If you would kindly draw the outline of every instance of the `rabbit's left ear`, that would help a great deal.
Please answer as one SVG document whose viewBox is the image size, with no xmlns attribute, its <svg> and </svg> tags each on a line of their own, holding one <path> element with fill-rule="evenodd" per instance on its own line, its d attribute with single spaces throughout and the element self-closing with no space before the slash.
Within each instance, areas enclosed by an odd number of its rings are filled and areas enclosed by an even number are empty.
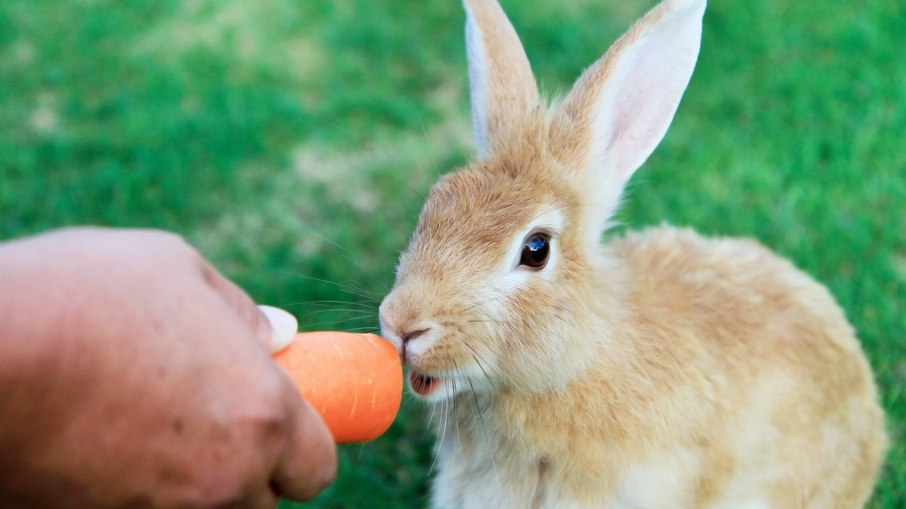
<svg viewBox="0 0 906 509">
<path fill-rule="evenodd" d="M 595 189 L 592 199 L 604 216 L 600 222 L 600 228 L 614 211 L 624 186 L 635 170 L 643 164 L 666 133 L 689 81 L 699 52 L 703 15 L 707 0 L 665 0 L 652 9 L 612 46 L 607 53 L 584 73 L 556 112 L 550 131 L 552 152 L 568 167 L 577 172 L 584 189 Z"/>
<path fill-rule="evenodd" d="M 483 156 L 498 149 L 515 135 L 514 129 L 520 125 L 523 117 L 537 108 L 540 104 L 536 83 L 523 47 L 512 25 L 496 0 L 463 0 L 467 15 L 466 36 L 473 123 L 479 156 Z"/>
</svg>

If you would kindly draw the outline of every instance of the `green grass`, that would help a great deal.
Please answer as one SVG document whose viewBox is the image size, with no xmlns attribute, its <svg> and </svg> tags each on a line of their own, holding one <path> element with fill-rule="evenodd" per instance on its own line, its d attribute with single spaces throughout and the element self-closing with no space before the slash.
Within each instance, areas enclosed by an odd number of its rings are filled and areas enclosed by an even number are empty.
<svg viewBox="0 0 906 509">
<path fill-rule="evenodd" d="M 391 284 L 396 253 L 404 247 L 427 188 L 439 174 L 467 160 L 471 151 L 461 6 L 458 1 L 270 0 L 161 0 L 81 1 L 7 0 L 0 2 L 0 239 L 72 224 L 160 227 L 182 233 L 259 301 L 281 305 L 301 315 L 305 328 L 374 328 L 376 304 Z M 906 7 L 900 0 L 806 2 L 719 0 L 708 7 L 700 62 L 670 133 L 633 182 L 620 219 L 628 228 L 663 222 L 693 226 L 707 234 L 755 236 L 827 284 L 856 327 L 876 371 L 894 445 L 871 508 L 906 506 L 906 179 L 906 61 L 901 57 Z M 547 92 L 563 91 L 651 3 L 608 0 L 503 0 Z M 341 472 L 335 485 L 307 508 L 418 507 L 426 501 L 432 439 L 424 430 L 420 406 L 407 397 L 400 418 L 387 435 L 370 444 L 341 448 Z"/>
</svg>

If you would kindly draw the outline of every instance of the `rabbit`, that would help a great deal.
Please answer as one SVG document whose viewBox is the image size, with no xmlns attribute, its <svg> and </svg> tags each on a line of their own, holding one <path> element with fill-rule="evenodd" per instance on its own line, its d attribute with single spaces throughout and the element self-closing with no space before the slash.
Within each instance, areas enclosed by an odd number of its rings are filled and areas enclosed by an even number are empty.
<svg viewBox="0 0 906 509">
<path fill-rule="evenodd" d="M 872 373 L 851 325 L 826 288 L 754 240 L 704 237 L 690 229 L 659 226 L 604 239 L 627 181 L 662 139 L 675 113 L 698 56 L 706 0 L 664 0 L 646 14 L 579 78 L 571 91 L 550 109 L 541 100 L 527 57 L 510 22 L 496 0 L 465 0 L 468 68 L 477 154 L 475 162 L 442 177 L 430 190 L 408 247 L 400 256 L 394 286 L 378 308 L 382 335 L 396 347 L 406 367 L 409 390 L 433 408 L 431 420 L 438 436 L 430 505 L 435 508 L 852 508 L 862 506 L 870 496 L 887 447 L 885 426 Z"/>
</svg>

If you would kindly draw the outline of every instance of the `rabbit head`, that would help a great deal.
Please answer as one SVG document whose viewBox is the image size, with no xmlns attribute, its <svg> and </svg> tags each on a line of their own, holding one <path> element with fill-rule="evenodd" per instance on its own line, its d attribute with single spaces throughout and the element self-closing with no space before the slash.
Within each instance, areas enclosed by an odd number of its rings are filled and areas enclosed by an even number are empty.
<svg viewBox="0 0 906 509">
<path fill-rule="evenodd" d="M 699 49 L 704 0 L 666 0 L 651 10 L 582 75 L 562 103 L 550 109 L 541 101 L 529 62 L 514 29 L 495 0 L 466 0 L 466 34 L 473 119 L 478 155 L 475 162 L 442 178 L 430 191 L 409 246 L 400 258 L 395 286 L 379 308 L 383 336 L 395 344 L 410 369 L 409 384 L 414 393 L 428 400 L 442 400 L 465 390 L 480 393 L 508 390 L 538 392 L 564 386 L 594 360 L 596 350 L 608 346 L 608 323 L 620 313 L 618 295 L 606 289 L 619 287 L 619 272 L 611 271 L 601 238 L 630 176 L 647 159 L 667 130 L 692 73 Z"/>
</svg>

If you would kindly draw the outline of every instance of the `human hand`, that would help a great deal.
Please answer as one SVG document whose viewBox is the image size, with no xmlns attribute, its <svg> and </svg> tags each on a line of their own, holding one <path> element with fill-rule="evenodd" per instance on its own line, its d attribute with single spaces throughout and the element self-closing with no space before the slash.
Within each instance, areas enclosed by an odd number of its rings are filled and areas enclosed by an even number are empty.
<svg viewBox="0 0 906 509">
<path fill-rule="evenodd" d="M 310 499 L 332 481 L 336 467 L 335 447 L 328 431 L 269 356 L 270 326 L 250 298 L 177 236 L 153 231 L 83 228 L 58 231 L 0 245 L 0 419 L 0 507 L 186 507 L 274 507 L 279 495 L 298 500 Z"/>
</svg>

